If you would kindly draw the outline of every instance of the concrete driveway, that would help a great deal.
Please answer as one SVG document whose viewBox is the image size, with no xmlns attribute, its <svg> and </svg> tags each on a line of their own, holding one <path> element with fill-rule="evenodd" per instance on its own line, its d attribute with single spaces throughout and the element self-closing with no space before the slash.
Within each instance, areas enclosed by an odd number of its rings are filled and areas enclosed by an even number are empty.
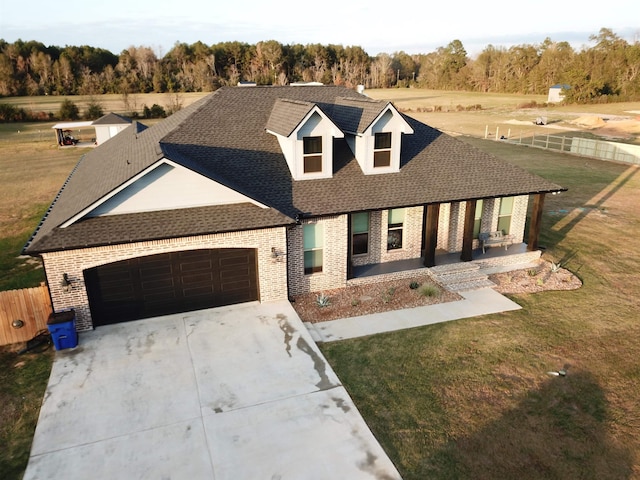
<svg viewBox="0 0 640 480">
<path fill-rule="evenodd" d="M 29 464 L 24 479 L 218 479 L 398 479 L 399 474 L 370 431 L 344 389 L 288 301 L 263 304 L 254 303 L 167 316 L 107 326 L 80 335 L 79 347 L 57 353 L 35 433 Z"/>
</svg>

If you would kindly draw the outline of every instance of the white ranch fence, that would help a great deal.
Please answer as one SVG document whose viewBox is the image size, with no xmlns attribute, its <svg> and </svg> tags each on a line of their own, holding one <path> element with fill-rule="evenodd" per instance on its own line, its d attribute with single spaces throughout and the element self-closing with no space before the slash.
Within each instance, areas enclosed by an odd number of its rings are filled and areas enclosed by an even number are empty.
<svg viewBox="0 0 640 480">
<path fill-rule="evenodd" d="M 582 156 L 631 164 L 640 165 L 640 145 L 634 145 L 616 142 L 575 137 L 555 135 L 535 135 L 525 138 L 510 138 L 510 130 L 507 136 L 500 137 L 497 130 L 495 139 L 498 141 L 506 141 L 510 143 L 544 149 L 551 149 Z"/>
</svg>

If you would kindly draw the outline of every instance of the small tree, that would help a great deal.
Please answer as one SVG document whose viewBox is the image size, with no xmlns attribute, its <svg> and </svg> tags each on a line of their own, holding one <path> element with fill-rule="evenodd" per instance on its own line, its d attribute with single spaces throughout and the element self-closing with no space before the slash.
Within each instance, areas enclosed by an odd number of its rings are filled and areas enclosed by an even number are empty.
<svg viewBox="0 0 640 480">
<path fill-rule="evenodd" d="M 88 120 L 94 120 L 99 118 L 104 115 L 103 107 L 99 102 L 95 101 L 91 101 L 88 105 L 84 115 L 84 118 Z"/>
<path fill-rule="evenodd" d="M 79 119 L 79 110 L 76 104 L 69 99 L 65 99 L 62 103 L 60 109 L 58 113 L 58 117 L 62 120 L 75 120 Z"/>
<path fill-rule="evenodd" d="M 152 119 L 157 118 L 165 118 L 167 115 L 165 110 L 162 106 L 155 104 L 150 108 L 144 104 L 143 110 L 143 114 L 144 118 Z"/>
</svg>

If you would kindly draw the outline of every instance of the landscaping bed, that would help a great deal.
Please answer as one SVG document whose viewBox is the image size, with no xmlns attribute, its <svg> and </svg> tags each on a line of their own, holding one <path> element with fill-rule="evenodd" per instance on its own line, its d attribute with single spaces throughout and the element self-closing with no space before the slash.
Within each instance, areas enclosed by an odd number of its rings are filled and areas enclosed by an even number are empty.
<svg viewBox="0 0 640 480">
<path fill-rule="evenodd" d="M 387 311 L 454 301 L 462 299 L 459 295 L 449 291 L 434 282 L 428 275 L 409 279 L 388 281 L 324 291 L 320 293 L 310 293 L 294 297 L 292 304 L 297 313 L 304 322 L 314 323 Z M 328 305 L 320 306 L 323 296 L 327 298 Z"/>
<path fill-rule="evenodd" d="M 495 290 L 503 294 L 510 294 L 533 293 L 554 290 L 573 290 L 581 287 L 582 283 L 580 279 L 568 270 L 545 260 L 539 260 L 538 265 L 530 268 L 495 274 L 490 275 L 488 278 L 496 284 Z"/>
</svg>

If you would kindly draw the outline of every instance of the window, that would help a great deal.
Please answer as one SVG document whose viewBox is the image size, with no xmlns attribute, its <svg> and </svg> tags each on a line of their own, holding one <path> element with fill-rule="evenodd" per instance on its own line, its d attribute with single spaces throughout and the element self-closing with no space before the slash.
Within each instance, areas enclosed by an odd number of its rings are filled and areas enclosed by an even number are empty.
<svg viewBox="0 0 640 480">
<path fill-rule="evenodd" d="M 388 227 L 387 250 L 401 249 L 402 247 L 403 227 L 405 215 L 405 208 L 393 209 L 388 211 Z"/>
<path fill-rule="evenodd" d="M 500 200 L 500 207 L 498 221 L 498 230 L 504 232 L 502 233 L 506 235 L 510 233 L 511 220 L 512 216 L 513 209 L 514 199 L 513 197 L 505 197 Z"/>
<path fill-rule="evenodd" d="M 382 133 L 375 133 L 374 148 L 374 167 L 389 167 L 391 164 L 391 132 L 384 132 Z"/>
<path fill-rule="evenodd" d="M 369 212 L 359 212 L 351 215 L 352 245 L 352 254 L 357 255 L 368 254 L 369 234 Z"/>
<path fill-rule="evenodd" d="M 303 173 L 315 173 L 322 172 L 322 137 L 318 136 L 319 137 L 303 137 Z"/>
<path fill-rule="evenodd" d="M 483 209 L 483 200 L 477 200 L 476 203 L 474 223 L 473 232 L 473 238 L 475 239 L 479 238 L 479 234 L 481 230 L 481 225 Z"/>
<path fill-rule="evenodd" d="M 304 224 L 303 229 L 304 269 L 305 274 L 310 274 L 320 272 L 322 272 L 323 264 L 323 246 L 324 242 L 323 235 L 323 224 Z"/>
</svg>

